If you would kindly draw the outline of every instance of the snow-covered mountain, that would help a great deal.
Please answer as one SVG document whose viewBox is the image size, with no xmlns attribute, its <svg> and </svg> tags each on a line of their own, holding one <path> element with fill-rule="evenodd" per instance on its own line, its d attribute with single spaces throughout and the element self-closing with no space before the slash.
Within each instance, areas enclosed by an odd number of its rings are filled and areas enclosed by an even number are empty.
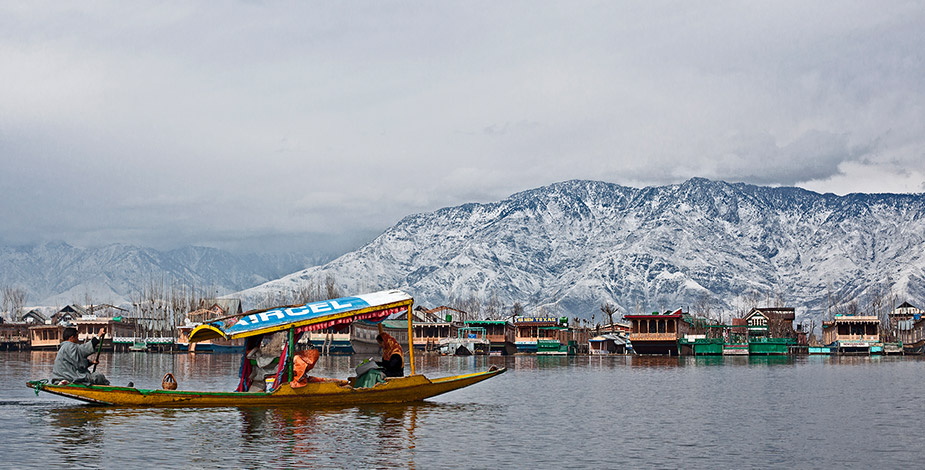
<svg viewBox="0 0 925 470">
<path fill-rule="evenodd" d="M 0 286 L 18 287 L 27 290 L 27 305 L 64 305 L 70 303 L 85 303 L 89 300 L 100 303 L 124 304 L 151 282 L 195 288 L 211 294 L 224 294 L 251 287 L 318 262 L 308 256 L 286 255 L 249 255 L 241 256 L 213 248 L 191 247 L 168 251 L 117 244 L 92 249 L 78 248 L 59 241 L 26 247 L 0 247 Z"/>
<path fill-rule="evenodd" d="M 463 205 L 406 217 L 367 245 L 326 264 L 309 268 L 239 293 L 250 307 L 260 304 L 262 300 L 332 276 L 344 292 L 355 293 L 395 287 L 412 293 L 420 305 L 437 306 L 455 299 L 479 298 L 483 305 L 495 303 L 508 307 L 519 301 L 528 312 L 590 318 L 604 301 L 618 305 L 623 313 L 684 308 L 734 313 L 750 301 L 785 303 L 805 318 L 821 316 L 830 299 L 857 300 L 863 309 L 868 293 L 876 287 L 893 292 L 899 300 L 925 301 L 925 195 L 889 194 L 820 194 L 792 187 L 774 188 L 696 178 L 680 184 L 641 189 L 594 181 L 568 181 L 518 193 L 496 203 Z"/>
</svg>

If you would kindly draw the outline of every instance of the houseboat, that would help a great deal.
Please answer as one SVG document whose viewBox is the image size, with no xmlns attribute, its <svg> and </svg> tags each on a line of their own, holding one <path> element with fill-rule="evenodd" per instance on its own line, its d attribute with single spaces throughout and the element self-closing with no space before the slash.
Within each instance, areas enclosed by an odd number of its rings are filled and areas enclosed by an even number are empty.
<svg viewBox="0 0 925 470">
<path fill-rule="evenodd" d="M 486 338 L 490 344 L 490 353 L 498 355 L 514 355 L 517 351 L 515 335 L 515 327 L 511 322 L 500 320 L 471 320 L 464 322 L 465 327 L 472 328 L 481 328 L 485 330 Z"/>
<path fill-rule="evenodd" d="M 595 336 L 589 339 L 589 355 L 603 355 L 626 354 L 627 350 L 627 341 L 626 337 L 615 333 L 606 333 L 601 335 Z"/>
<path fill-rule="evenodd" d="M 354 354 L 378 356 L 382 354 L 376 338 L 379 333 L 377 323 L 362 320 L 350 323 L 349 334 L 349 340 Z M 408 332 L 406 321 L 392 320 L 381 320 L 384 332 L 392 336 L 401 344 L 407 344 Z"/>
<path fill-rule="evenodd" d="M 25 322 L 7 322 L 0 319 L 0 350 L 14 350 L 29 349 L 30 343 L 29 329 L 30 325 Z"/>
<path fill-rule="evenodd" d="M 486 329 L 482 327 L 469 327 L 468 326 L 458 328 L 456 337 L 450 338 L 443 338 L 438 342 L 436 351 L 443 355 L 455 355 L 459 356 L 480 355 L 486 355 L 490 353 L 491 343 L 488 337 L 488 333 Z"/>
<path fill-rule="evenodd" d="M 625 315 L 623 319 L 631 322 L 632 328 L 629 338 L 636 354 L 645 355 L 670 355 L 675 356 L 679 354 L 679 340 L 686 335 L 702 333 L 705 329 L 705 325 L 696 324 L 692 317 L 680 309 L 662 314 L 655 312 L 649 314 Z"/>
<path fill-rule="evenodd" d="M 563 326 L 567 324 L 567 318 L 543 317 L 514 317 L 513 322 L 515 333 L 514 339 L 517 353 L 537 353 L 539 348 L 539 343 L 542 339 L 544 343 L 544 349 L 553 349 L 553 345 L 558 352 L 560 344 L 558 336 L 558 332 Z"/>
<path fill-rule="evenodd" d="M 353 344 L 351 340 L 352 329 L 345 327 L 328 327 L 305 335 L 301 340 L 304 344 L 309 342 L 324 355 L 349 355 L 354 353 Z"/>
<path fill-rule="evenodd" d="M 678 340 L 679 348 L 679 355 L 686 355 L 701 356 L 710 355 L 723 355 L 724 351 L 724 341 L 722 337 L 712 338 L 702 335 L 686 335 Z"/>
<path fill-rule="evenodd" d="M 114 351 L 114 345 L 113 338 L 132 335 L 135 329 L 135 323 L 133 319 L 120 316 L 106 316 L 98 315 L 92 312 L 101 310 L 99 306 L 84 307 L 75 305 L 69 305 L 52 316 L 46 324 L 40 324 L 29 327 L 30 344 L 33 349 L 56 350 L 63 340 L 63 332 L 66 327 L 73 327 L 77 329 L 79 341 L 84 341 L 94 336 L 103 328 L 106 334 L 102 344 L 102 351 Z"/>
<path fill-rule="evenodd" d="M 925 311 L 914 306 L 908 302 L 904 302 L 889 315 L 891 326 L 894 331 L 902 349 L 905 354 L 923 354 L 925 351 Z"/>
<path fill-rule="evenodd" d="M 793 308 L 752 308 L 744 318 L 747 329 L 748 355 L 785 355 L 789 353 L 792 346 L 796 344 L 792 324 L 795 317 Z"/>
<path fill-rule="evenodd" d="M 457 337 L 460 326 L 452 321 L 437 321 L 419 322 L 415 321 L 413 324 L 413 342 L 414 348 L 427 352 L 436 351 L 442 341 Z"/>
<path fill-rule="evenodd" d="M 879 329 L 880 321 L 877 316 L 857 315 L 836 315 L 832 321 L 823 322 L 823 343 L 827 346 L 834 348 L 834 352 L 838 354 L 869 354 L 879 352 L 882 348 Z"/>
</svg>

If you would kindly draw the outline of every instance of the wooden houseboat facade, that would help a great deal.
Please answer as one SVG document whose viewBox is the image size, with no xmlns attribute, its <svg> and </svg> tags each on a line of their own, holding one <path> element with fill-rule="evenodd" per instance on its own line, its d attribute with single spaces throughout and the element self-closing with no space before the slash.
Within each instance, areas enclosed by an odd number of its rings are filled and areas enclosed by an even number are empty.
<svg viewBox="0 0 925 470">
<path fill-rule="evenodd" d="M 515 327 L 511 322 L 500 320 L 472 320 L 464 322 L 465 327 L 474 328 L 484 328 L 486 337 L 490 344 L 490 353 L 501 355 L 512 355 L 516 353 L 517 349 L 515 341 Z"/>
<path fill-rule="evenodd" d="M 689 314 L 682 312 L 682 308 L 672 312 L 635 315 L 625 315 L 623 319 L 631 322 L 632 328 L 629 338 L 635 353 L 643 355 L 679 355 L 679 339 L 683 338 L 685 335 L 703 333 L 705 329 L 696 327 L 692 318 Z"/>
<path fill-rule="evenodd" d="M 831 348 L 833 353 L 842 354 L 869 354 L 882 351 L 882 343 L 880 343 L 880 321 L 877 316 L 859 315 L 836 315 L 832 321 L 823 322 L 823 344 Z"/>
<path fill-rule="evenodd" d="M 559 330 L 567 323 L 567 319 L 563 318 L 547 317 L 516 317 L 512 320 L 515 332 L 514 339 L 517 353 L 536 353 L 540 352 L 541 346 L 544 351 L 548 351 L 554 348 L 557 352 L 561 344 L 559 340 Z"/>
</svg>

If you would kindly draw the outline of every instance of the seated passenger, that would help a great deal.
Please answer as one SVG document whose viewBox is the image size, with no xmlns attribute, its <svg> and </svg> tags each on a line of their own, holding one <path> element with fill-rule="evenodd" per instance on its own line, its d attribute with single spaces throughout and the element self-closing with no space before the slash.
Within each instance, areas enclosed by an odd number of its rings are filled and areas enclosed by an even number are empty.
<svg viewBox="0 0 925 470">
<path fill-rule="evenodd" d="M 294 376 L 289 385 L 293 388 L 298 388 L 306 385 L 313 379 L 307 374 L 315 365 L 320 356 L 320 352 L 316 349 L 312 348 L 304 351 L 300 351 L 293 357 L 294 365 L 293 363 Z"/>
<path fill-rule="evenodd" d="M 395 338 L 384 332 L 382 324 L 378 323 L 378 329 L 379 333 L 376 338 L 377 342 L 382 350 L 382 355 L 383 361 L 377 361 L 377 363 L 384 371 L 387 377 L 403 377 L 403 360 L 402 356 L 403 352 L 401 346 Z"/>
<path fill-rule="evenodd" d="M 266 377 L 275 375 L 278 370 L 280 357 L 284 347 L 284 333 L 276 333 L 263 336 L 258 346 L 248 351 L 245 358 L 250 362 L 250 372 L 247 378 L 247 386 L 246 391 L 250 392 L 261 391 L 266 391 Z"/>
</svg>

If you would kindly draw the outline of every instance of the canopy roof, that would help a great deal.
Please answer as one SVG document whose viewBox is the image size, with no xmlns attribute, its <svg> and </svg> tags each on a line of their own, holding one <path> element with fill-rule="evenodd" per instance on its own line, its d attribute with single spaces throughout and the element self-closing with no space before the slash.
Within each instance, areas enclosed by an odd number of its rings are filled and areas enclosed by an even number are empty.
<svg viewBox="0 0 925 470">
<path fill-rule="evenodd" d="M 226 328 L 221 321 L 215 321 L 197 326 L 190 334 L 189 340 L 191 343 L 220 338 L 233 339 L 248 337 L 287 329 L 291 327 L 299 328 L 303 331 L 318 330 L 359 320 L 379 321 L 395 313 L 408 309 L 413 303 L 413 298 L 408 294 L 397 289 L 310 303 L 300 306 L 287 306 L 242 313 L 238 322 Z"/>
</svg>

